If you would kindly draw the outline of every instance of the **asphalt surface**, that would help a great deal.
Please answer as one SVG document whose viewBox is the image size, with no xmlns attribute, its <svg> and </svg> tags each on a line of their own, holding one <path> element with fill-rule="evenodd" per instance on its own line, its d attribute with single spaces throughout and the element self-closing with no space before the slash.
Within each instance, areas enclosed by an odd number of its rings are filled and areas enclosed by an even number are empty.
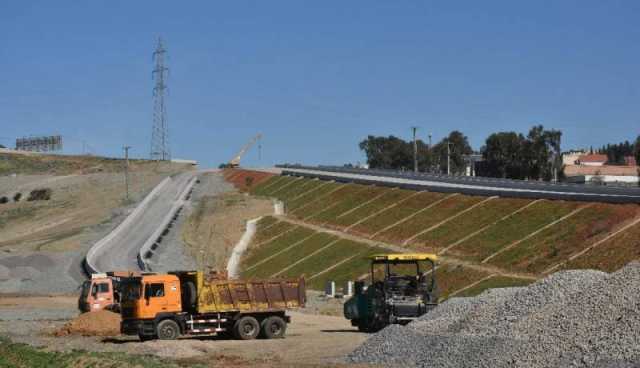
<svg viewBox="0 0 640 368">
<path fill-rule="evenodd" d="M 604 187 L 559 183 L 552 183 L 486 178 L 461 177 L 441 175 L 406 173 L 389 170 L 372 170 L 331 167 L 312 167 L 283 165 L 278 167 L 283 175 L 296 175 L 331 180 L 401 187 L 418 190 L 429 190 L 439 192 L 457 192 L 465 194 L 490 196 L 494 195 L 506 197 L 535 198 L 604 202 L 615 203 L 640 203 L 640 188 L 624 188 Z"/>
<path fill-rule="evenodd" d="M 138 257 L 139 250 L 153 234 L 176 202 L 181 200 L 181 195 L 191 179 L 200 172 L 194 171 L 175 175 L 152 196 L 146 204 L 144 212 L 133 221 L 128 222 L 104 243 L 91 253 L 91 262 L 97 271 L 128 270 L 139 270 Z"/>
</svg>

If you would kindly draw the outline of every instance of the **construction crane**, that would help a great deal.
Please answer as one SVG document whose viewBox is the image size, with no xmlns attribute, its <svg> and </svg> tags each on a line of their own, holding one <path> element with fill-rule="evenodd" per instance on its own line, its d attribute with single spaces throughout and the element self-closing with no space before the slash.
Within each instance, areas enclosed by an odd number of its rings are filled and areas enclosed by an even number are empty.
<svg viewBox="0 0 640 368">
<path fill-rule="evenodd" d="M 240 162 L 243 156 L 254 144 L 262 138 L 262 134 L 258 134 L 252 138 L 238 153 L 234 158 L 230 160 L 227 166 L 227 167 L 231 168 L 235 168 L 240 166 Z"/>
</svg>

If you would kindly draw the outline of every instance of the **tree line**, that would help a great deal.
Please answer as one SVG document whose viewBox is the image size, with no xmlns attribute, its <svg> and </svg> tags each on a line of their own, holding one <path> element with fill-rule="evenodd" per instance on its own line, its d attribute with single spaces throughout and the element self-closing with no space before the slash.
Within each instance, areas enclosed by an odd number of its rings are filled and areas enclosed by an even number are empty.
<svg viewBox="0 0 640 368">
<path fill-rule="evenodd" d="M 562 179 L 562 158 L 561 147 L 562 131 L 553 129 L 546 129 L 540 124 L 531 128 L 526 136 L 521 133 L 511 131 L 494 133 L 487 137 L 484 144 L 479 151 L 474 151 L 469 144 L 468 139 L 462 132 L 455 130 L 432 147 L 421 140 L 416 140 L 418 168 L 419 172 L 446 173 L 448 163 L 452 175 L 464 175 L 467 167 L 472 164 L 471 153 L 481 155 L 483 160 L 474 164 L 476 175 L 490 177 L 532 180 L 548 180 Z M 365 154 L 370 168 L 378 169 L 413 170 L 414 162 L 414 143 L 394 136 L 370 136 L 359 143 L 359 147 Z M 627 142 L 617 145 L 607 145 L 601 150 L 610 157 L 612 162 L 624 162 L 624 155 L 634 154 L 640 163 L 640 135 L 634 145 Z"/>
<path fill-rule="evenodd" d="M 449 151 L 449 166 L 452 174 L 463 174 L 466 166 L 464 156 L 473 153 L 467 137 L 459 131 L 452 131 L 448 136 L 433 146 L 430 146 L 420 139 L 416 140 L 418 170 L 422 172 L 447 172 L 447 157 Z M 359 144 L 360 149 L 365 153 L 369 167 L 373 169 L 413 170 L 414 164 L 414 142 L 401 139 L 392 135 L 387 137 L 370 135 Z"/>
<path fill-rule="evenodd" d="M 592 147 L 590 152 L 594 153 L 603 154 L 607 155 L 608 163 L 614 165 L 623 165 L 627 164 L 626 157 L 635 157 L 637 162 L 640 162 L 640 137 L 639 135 L 634 143 L 629 142 L 628 140 L 617 144 L 610 144 L 604 145 L 600 148 L 595 151 Z"/>
</svg>

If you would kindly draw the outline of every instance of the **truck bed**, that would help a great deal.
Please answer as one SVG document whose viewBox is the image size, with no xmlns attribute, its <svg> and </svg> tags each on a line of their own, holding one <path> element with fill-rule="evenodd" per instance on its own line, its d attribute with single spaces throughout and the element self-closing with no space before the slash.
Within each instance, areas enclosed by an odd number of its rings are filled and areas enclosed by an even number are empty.
<svg viewBox="0 0 640 368">
<path fill-rule="evenodd" d="M 207 279 L 203 272 L 198 272 L 196 276 L 198 294 L 197 305 L 197 311 L 202 314 L 209 313 L 238 312 L 242 313 L 263 312 L 293 308 L 303 307 L 306 301 L 304 278 L 294 279 L 288 279 L 280 278 L 276 279 L 254 280 Z"/>
</svg>

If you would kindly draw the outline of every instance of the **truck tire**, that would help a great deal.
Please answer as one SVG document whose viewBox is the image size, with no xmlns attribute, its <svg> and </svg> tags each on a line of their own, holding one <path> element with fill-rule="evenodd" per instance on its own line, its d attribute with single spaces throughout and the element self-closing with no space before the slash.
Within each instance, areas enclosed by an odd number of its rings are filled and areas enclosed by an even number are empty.
<svg viewBox="0 0 640 368">
<path fill-rule="evenodd" d="M 180 329 L 177 323 L 170 319 L 166 319 L 157 324 L 156 333 L 159 339 L 164 340 L 173 340 L 178 338 L 180 334 Z"/>
<path fill-rule="evenodd" d="M 287 325 L 285 321 L 281 317 L 277 316 L 272 316 L 267 318 L 262 321 L 261 326 L 260 336 L 263 338 L 268 339 L 283 338 L 286 332 Z"/>
<path fill-rule="evenodd" d="M 241 340 L 249 340 L 253 339 L 257 337 L 260 331 L 260 326 L 258 322 L 254 317 L 248 316 L 244 316 L 237 320 L 234 325 L 233 329 L 233 333 L 235 338 Z"/>
</svg>

